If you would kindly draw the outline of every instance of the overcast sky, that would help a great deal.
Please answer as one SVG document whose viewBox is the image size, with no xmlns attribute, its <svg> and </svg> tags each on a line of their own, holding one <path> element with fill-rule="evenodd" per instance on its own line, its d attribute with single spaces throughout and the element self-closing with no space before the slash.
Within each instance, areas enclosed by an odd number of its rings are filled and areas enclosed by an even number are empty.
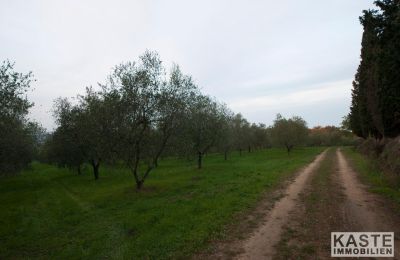
<svg viewBox="0 0 400 260">
<path fill-rule="evenodd" d="M 339 125 L 343 116 L 348 113 L 351 96 L 351 82 L 359 62 L 360 46 L 362 30 L 358 19 L 364 9 L 372 8 L 372 1 L 360 0 L 344 0 L 322 1 L 315 0 L 247 1 L 217 0 L 187 1 L 118 1 L 52 0 L 42 1 L 0 0 L 0 60 L 8 59 L 16 62 L 16 69 L 22 72 L 33 71 L 36 79 L 34 90 L 28 96 L 36 103 L 30 116 L 50 129 L 55 126 L 50 112 L 53 100 L 59 96 L 72 97 L 84 92 L 85 87 L 103 82 L 113 66 L 123 61 L 134 60 L 147 49 L 158 51 L 167 68 L 174 62 L 179 64 L 184 72 L 192 76 L 204 92 L 226 103 L 235 112 L 240 112 L 250 121 L 271 124 L 277 112 L 287 116 L 300 115 L 311 125 Z"/>
</svg>

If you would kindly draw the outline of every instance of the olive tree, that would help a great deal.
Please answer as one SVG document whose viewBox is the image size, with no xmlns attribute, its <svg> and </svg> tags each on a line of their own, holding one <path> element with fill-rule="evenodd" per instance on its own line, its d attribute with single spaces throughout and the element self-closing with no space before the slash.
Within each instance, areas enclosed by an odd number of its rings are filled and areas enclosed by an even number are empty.
<svg viewBox="0 0 400 260">
<path fill-rule="evenodd" d="M 282 115 L 278 114 L 274 122 L 271 132 L 272 141 L 277 145 L 283 145 L 287 149 L 288 155 L 295 145 L 300 145 L 305 144 L 308 134 L 308 130 L 306 121 L 300 117 L 294 115 L 292 118 L 286 119 Z"/>
<path fill-rule="evenodd" d="M 217 149 L 223 153 L 224 155 L 224 160 L 228 160 L 228 154 L 231 150 L 235 148 L 235 140 L 233 118 L 234 116 L 232 112 L 226 107 L 223 108 L 223 113 L 224 115 L 221 122 L 221 129 L 220 127 L 221 132 L 220 137 L 218 140 L 217 145 Z"/>
<path fill-rule="evenodd" d="M 157 115 L 155 119 L 155 126 L 157 137 L 154 139 L 159 141 L 155 143 L 154 165 L 157 166 L 159 158 L 167 146 L 173 145 L 170 142 L 176 134 L 177 136 L 184 126 L 185 115 L 189 108 L 190 100 L 199 93 L 197 86 L 192 81 L 191 77 L 183 74 L 178 66 L 174 65 L 170 73 L 168 83 L 167 81 L 162 89 L 161 87 L 157 108 Z"/>
<path fill-rule="evenodd" d="M 239 151 L 240 156 L 242 155 L 242 151 L 247 148 L 250 150 L 250 123 L 239 113 L 234 116 L 233 121 L 233 132 L 235 143 L 236 149 L 240 150 Z"/>
<path fill-rule="evenodd" d="M 78 127 L 80 140 L 86 159 L 92 166 L 95 179 L 99 179 L 99 168 L 102 162 L 112 162 L 117 153 L 117 141 L 120 115 L 120 109 L 118 101 L 119 96 L 112 93 L 105 95 L 99 92 L 94 91 L 92 88 L 87 88 L 85 95 L 79 96 L 79 101 L 78 108 L 80 112 L 77 118 Z"/>
<path fill-rule="evenodd" d="M 17 172 L 29 164 L 32 158 L 35 146 L 35 139 L 33 135 L 35 131 L 34 124 L 30 123 L 26 117 L 33 104 L 28 100 L 26 95 L 30 87 L 33 80 L 32 73 L 23 74 L 14 71 L 14 63 L 5 61 L 0 64 L 0 151 L 0 174 L 12 174 Z"/>
<path fill-rule="evenodd" d="M 251 137 L 250 135 L 251 146 L 255 149 L 261 149 L 267 147 L 269 143 L 267 131 L 265 124 L 259 123 L 261 124 L 257 124 L 253 123 L 252 125 L 251 123 L 250 131 Z"/>
<path fill-rule="evenodd" d="M 138 62 L 130 62 L 121 64 L 115 67 L 113 74 L 109 78 L 109 82 L 103 90 L 107 93 L 116 93 L 119 97 L 119 113 L 117 137 L 117 149 L 119 157 L 123 159 L 134 176 L 137 189 L 140 189 L 151 171 L 157 167 L 159 158 L 165 149 L 176 130 L 182 126 L 182 118 L 187 110 L 187 100 L 194 96 L 197 90 L 190 77 L 183 75 L 178 66 L 174 66 L 168 79 L 166 75 L 165 70 L 157 53 L 148 51 L 140 57 Z"/>
<path fill-rule="evenodd" d="M 197 154 L 197 163 L 198 169 L 202 168 L 203 157 L 217 142 L 223 135 L 223 128 L 227 115 L 225 106 L 220 104 L 209 97 L 204 95 L 196 95 L 191 101 L 185 124 L 185 132 L 184 137 L 187 141 L 188 150 Z"/>
<path fill-rule="evenodd" d="M 95 180 L 99 179 L 99 168 L 102 161 L 111 162 L 116 154 L 116 142 L 118 126 L 117 123 L 120 116 L 118 104 L 118 96 L 109 93 L 105 95 L 90 88 L 86 88 L 86 94 L 78 96 L 77 103 L 73 105 L 66 99 L 58 99 L 55 103 L 54 113 L 58 126 L 52 136 L 51 143 L 52 141 L 53 159 L 61 166 L 67 166 L 70 168 L 76 168 L 80 174 L 80 167 L 84 162 L 88 162 L 92 167 Z"/>
<path fill-rule="evenodd" d="M 81 173 L 81 165 L 86 161 L 85 152 L 83 144 L 83 139 L 80 134 L 80 126 L 78 123 L 78 118 L 81 111 L 66 98 L 59 98 L 54 101 L 53 112 L 57 126 L 55 130 L 48 139 L 45 145 L 47 150 L 47 160 L 52 163 L 56 163 L 60 167 L 67 167 L 71 169 L 76 169 L 79 174 Z"/>
</svg>

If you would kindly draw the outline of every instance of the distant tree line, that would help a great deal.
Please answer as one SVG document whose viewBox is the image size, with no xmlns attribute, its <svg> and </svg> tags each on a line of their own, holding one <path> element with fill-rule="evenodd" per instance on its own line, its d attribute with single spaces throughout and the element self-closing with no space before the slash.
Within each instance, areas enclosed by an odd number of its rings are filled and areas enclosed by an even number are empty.
<svg viewBox="0 0 400 260">
<path fill-rule="evenodd" d="M 357 135 L 364 138 L 373 137 L 380 139 L 386 137 L 394 137 L 400 135 L 400 22 L 400 0 L 383 0 L 374 2 L 379 9 L 377 10 L 366 10 L 360 18 L 360 21 L 364 28 L 362 40 L 361 59 L 353 84 L 351 109 L 348 118 L 351 130 Z"/>
<path fill-rule="evenodd" d="M 328 146 L 345 145 L 349 146 L 351 145 L 355 145 L 357 140 L 351 132 L 345 128 L 341 128 L 334 126 L 324 126 L 326 127 L 317 126 L 309 129 L 309 133 L 307 141 L 307 145 L 312 146 Z"/>
</svg>

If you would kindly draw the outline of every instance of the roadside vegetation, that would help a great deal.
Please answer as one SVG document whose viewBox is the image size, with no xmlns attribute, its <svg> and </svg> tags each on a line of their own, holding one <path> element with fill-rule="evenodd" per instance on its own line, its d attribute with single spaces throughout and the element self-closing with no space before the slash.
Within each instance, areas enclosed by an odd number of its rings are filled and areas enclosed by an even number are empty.
<svg viewBox="0 0 400 260">
<path fill-rule="evenodd" d="M 400 183 L 398 174 L 382 170 L 382 167 L 378 163 L 378 161 L 374 160 L 360 153 L 352 148 L 348 147 L 343 150 L 352 163 L 352 165 L 359 174 L 360 172 L 360 177 L 365 183 L 369 185 L 370 191 L 381 194 L 390 199 L 396 202 L 400 210 Z"/>
<path fill-rule="evenodd" d="M 224 237 L 223 228 L 234 220 L 234 215 L 255 205 L 262 195 L 271 191 L 284 179 L 292 175 L 296 170 L 310 162 L 324 148 L 294 148 L 289 157 L 284 149 L 271 149 L 244 154 L 240 157 L 239 152 L 232 153 L 231 160 L 225 161 L 221 154 L 207 154 L 202 171 L 196 170 L 196 163 L 181 159 L 167 158 L 160 161 L 160 165 L 139 193 L 132 188 L 133 180 L 129 169 L 104 166 L 101 179 L 93 181 L 90 164 L 83 165 L 81 175 L 72 174 L 68 169 L 61 169 L 47 164 L 33 163 L 32 169 L 25 171 L 18 176 L 3 179 L 0 183 L 0 258 L 22 258 L 26 257 L 53 258 L 98 258 L 102 257 L 123 258 L 160 259 L 186 257 L 207 246 L 209 240 Z"/>
</svg>

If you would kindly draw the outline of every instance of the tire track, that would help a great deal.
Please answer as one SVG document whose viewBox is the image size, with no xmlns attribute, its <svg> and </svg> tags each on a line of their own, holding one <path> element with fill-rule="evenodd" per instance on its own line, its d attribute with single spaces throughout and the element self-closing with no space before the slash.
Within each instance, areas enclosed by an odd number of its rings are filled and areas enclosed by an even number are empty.
<svg viewBox="0 0 400 260">
<path fill-rule="evenodd" d="M 400 229 L 400 222 L 398 222 L 398 217 L 392 215 L 385 207 L 385 202 L 378 196 L 367 191 L 367 187 L 358 180 L 356 172 L 354 172 L 343 155 L 340 149 L 337 149 L 336 153 L 338 160 L 339 178 L 344 188 L 344 192 L 346 196 L 346 200 L 343 206 L 342 214 L 345 221 L 345 231 L 386 232 L 395 232 L 395 259 L 400 259 L 400 241 L 398 237 Z"/>
</svg>

